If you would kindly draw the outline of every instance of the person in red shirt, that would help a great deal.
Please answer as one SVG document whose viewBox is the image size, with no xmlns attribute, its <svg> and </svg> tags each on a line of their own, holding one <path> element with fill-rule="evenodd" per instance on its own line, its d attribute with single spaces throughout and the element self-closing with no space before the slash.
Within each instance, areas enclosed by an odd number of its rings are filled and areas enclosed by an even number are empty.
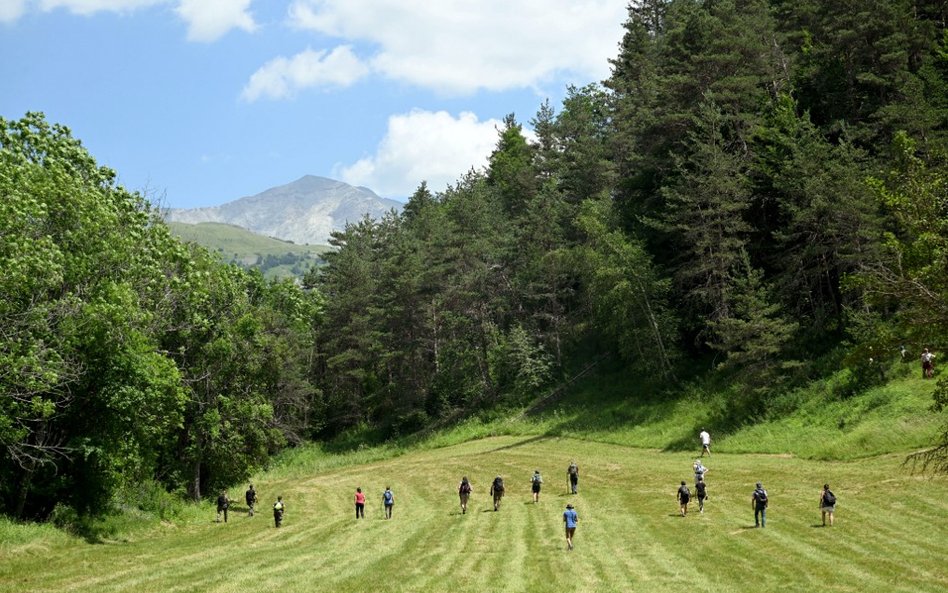
<svg viewBox="0 0 948 593">
<path fill-rule="evenodd" d="M 355 495 L 355 503 L 356 519 L 364 518 L 365 494 L 362 492 L 361 487 L 357 487 Z"/>
</svg>

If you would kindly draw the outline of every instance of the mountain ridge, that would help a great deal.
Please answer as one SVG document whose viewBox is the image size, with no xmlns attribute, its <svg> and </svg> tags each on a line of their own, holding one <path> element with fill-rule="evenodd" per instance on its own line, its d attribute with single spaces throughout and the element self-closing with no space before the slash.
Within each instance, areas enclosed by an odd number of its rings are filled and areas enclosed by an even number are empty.
<svg viewBox="0 0 948 593">
<path fill-rule="evenodd" d="M 337 180 L 313 175 L 305 175 L 295 181 L 275 187 L 216 206 L 188 209 L 169 209 L 165 216 L 168 221 L 195 224 L 210 222 L 235 225 L 259 234 L 293 242 L 298 244 L 327 245 L 331 232 L 343 229 L 347 223 L 357 221 L 366 215 L 378 219 L 391 210 L 401 210 L 401 202 L 377 196 L 371 189 L 353 186 Z"/>
</svg>

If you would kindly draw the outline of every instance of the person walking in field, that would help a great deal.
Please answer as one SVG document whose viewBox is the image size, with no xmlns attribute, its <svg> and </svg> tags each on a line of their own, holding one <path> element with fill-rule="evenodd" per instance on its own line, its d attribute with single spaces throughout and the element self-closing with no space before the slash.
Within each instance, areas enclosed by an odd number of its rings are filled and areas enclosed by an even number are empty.
<svg viewBox="0 0 948 593">
<path fill-rule="evenodd" d="M 392 515 L 393 507 L 395 502 L 394 495 L 388 486 L 383 493 L 383 503 L 385 514 L 385 519 L 391 519 Z"/>
<path fill-rule="evenodd" d="M 710 449 L 711 439 L 710 434 L 703 427 L 699 434 L 699 437 L 702 447 L 701 457 L 703 457 L 706 452 L 710 459 L 711 455 Z"/>
<path fill-rule="evenodd" d="M 677 492 L 677 498 L 680 508 L 680 514 L 683 518 L 687 513 L 687 507 L 690 501 L 691 493 L 683 479 Z"/>
<path fill-rule="evenodd" d="M 216 522 L 220 523 L 222 515 L 224 523 L 227 523 L 228 508 L 230 501 L 226 491 L 222 491 L 217 498 L 217 517 Z"/>
<path fill-rule="evenodd" d="M 257 494 L 252 484 L 250 484 L 248 489 L 245 494 L 245 499 L 248 509 L 248 517 L 254 517 L 255 504 L 257 503 Z"/>
<path fill-rule="evenodd" d="M 928 348 L 925 348 L 921 355 L 921 361 L 923 373 L 923 378 L 933 378 L 933 366 L 934 354 L 930 352 Z"/>
<path fill-rule="evenodd" d="M 275 528 L 280 528 L 282 524 L 283 519 L 286 507 L 284 502 L 282 500 L 282 496 L 278 496 L 276 501 L 273 506 L 273 512 L 275 524 Z"/>
<path fill-rule="evenodd" d="M 578 487 L 579 471 L 578 466 L 575 461 L 571 461 L 568 467 L 567 471 L 570 488 L 572 494 L 577 494 Z"/>
<path fill-rule="evenodd" d="M 467 507 L 470 495 L 472 491 L 472 487 L 468 478 L 469 477 L 464 476 L 458 486 L 458 494 L 459 494 L 461 510 L 462 514 L 466 514 Z"/>
<path fill-rule="evenodd" d="M 762 482 L 757 482 L 756 487 L 752 494 L 752 508 L 754 509 L 755 527 L 759 527 L 764 528 L 766 521 L 766 510 L 769 504 L 769 499 L 766 491 L 762 486 Z"/>
<path fill-rule="evenodd" d="M 820 494 L 820 504 L 822 524 L 825 528 L 827 520 L 827 515 L 829 519 L 829 525 L 832 527 L 834 523 L 834 516 L 837 499 L 830 489 L 828 484 L 824 484 Z"/>
<path fill-rule="evenodd" d="M 505 492 L 503 480 L 501 476 L 496 476 L 491 485 L 490 491 L 493 501 L 494 512 L 499 511 L 500 505 Z"/>
<path fill-rule="evenodd" d="M 573 548 L 573 540 L 578 520 L 578 515 L 572 504 L 567 504 L 566 509 L 563 514 L 563 518 L 565 526 L 565 532 L 567 544 L 567 550 L 571 551 Z"/>
<path fill-rule="evenodd" d="M 543 481 L 539 470 L 537 469 L 534 473 L 531 479 L 531 488 L 533 496 L 533 500 L 534 504 L 538 503 L 541 486 Z"/>
<path fill-rule="evenodd" d="M 693 465 L 694 476 L 696 486 L 699 481 L 703 480 L 704 475 L 710 470 L 703 465 L 700 459 L 696 459 Z"/>
<path fill-rule="evenodd" d="M 365 498 L 365 494 L 362 492 L 361 487 L 357 487 L 354 497 L 356 518 L 359 519 L 364 518 Z"/>
<path fill-rule="evenodd" d="M 703 478 L 699 478 L 696 484 L 696 496 L 699 506 L 699 513 L 703 513 L 704 502 L 707 498 L 707 489 L 706 484 L 703 480 Z"/>
</svg>

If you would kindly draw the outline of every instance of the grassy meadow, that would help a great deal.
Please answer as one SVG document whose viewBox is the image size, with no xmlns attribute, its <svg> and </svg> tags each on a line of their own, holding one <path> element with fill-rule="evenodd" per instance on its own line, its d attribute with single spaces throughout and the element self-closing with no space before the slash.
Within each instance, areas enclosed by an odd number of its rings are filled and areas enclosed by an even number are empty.
<svg viewBox="0 0 948 593">
<path fill-rule="evenodd" d="M 923 381 L 907 368 L 888 383 L 853 395 L 839 396 L 844 374 L 790 395 L 765 420 L 729 425 L 721 418 L 722 400 L 730 394 L 684 385 L 680 396 L 668 399 L 660 390 L 644 396 L 642 384 L 607 370 L 543 405 L 495 412 L 426 434 L 366 447 L 372 431 L 356 430 L 323 447 L 309 446 L 285 452 L 269 470 L 253 477 L 262 503 L 256 518 L 247 517 L 242 503 L 244 484 L 229 493 L 237 500 L 227 524 L 216 524 L 213 503 L 173 506 L 167 521 L 129 505 L 81 538 L 50 526 L 0 522 L 0 592 L 259 592 L 360 591 L 451 592 L 479 591 L 682 592 L 942 592 L 948 590 L 948 477 L 917 474 L 904 464 L 907 454 L 931 443 L 945 416 L 930 412 L 932 382 Z M 693 481 L 691 465 L 698 452 L 697 431 L 707 425 L 714 438 L 707 479 L 710 499 L 702 515 L 694 503 L 687 518 L 678 517 L 675 495 L 680 480 Z M 766 529 L 754 529 L 749 495 L 758 479 L 768 488 L 771 501 Z M 822 483 L 829 482 L 839 499 L 835 527 L 821 527 L 818 499 Z M 567 501 L 574 503 L 580 516 L 574 551 L 566 552 L 561 514 Z M 488 495 L 490 481 L 497 474 L 504 476 L 508 491 L 500 512 L 493 513 Z M 468 514 L 460 515 L 456 487 L 462 475 L 470 476 L 474 489 Z M 581 467 L 580 494 L 567 495 L 565 468 L 575 458 Z M 284 527 L 274 529 L 270 507 L 279 493 L 288 506 Z M 382 519 L 381 492 L 389 485 L 397 496 L 393 520 Z M 368 494 L 366 520 L 355 520 L 352 497 L 357 486 Z M 529 477 L 539 468 L 546 480 L 539 504 L 532 504 Z"/>
<path fill-rule="evenodd" d="M 222 223 L 206 223 L 192 224 L 177 222 L 167 222 L 169 227 L 175 235 L 186 241 L 195 242 L 220 255 L 223 260 L 249 266 L 259 265 L 259 261 L 268 256 L 278 257 L 292 255 L 305 269 L 321 261 L 322 254 L 330 250 L 330 246 L 320 245 L 298 244 L 257 234 L 241 227 Z M 293 265 L 285 264 L 269 268 L 266 273 L 267 278 L 284 278 L 292 276 L 291 269 Z"/>
<path fill-rule="evenodd" d="M 903 468 L 900 454 L 843 462 L 807 460 L 787 455 L 717 453 L 707 461 L 710 499 L 701 515 L 694 504 L 687 518 L 678 517 L 675 493 L 679 480 L 692 481 L 691 466 L 695 452 L 667 452 L 559 437 L 499 436 L 433 449 L 420 449 L 386 459 L 363 462 L 355 454 L 333 469 L 320 470 L 323 454 L 300 454 L 293 466 L 258 477 L 262 511 L 250 519 L 237 503 L 227 524 L 217 524 L 210 503 L 184 521 L 93 544 L 55 532 L 0 546 L 0 592 L 207 591 L 445 591 L 699 591 L 869 591 L 940 592 L 948 589 L 948 538 L 948 479 L 912 475 Z M 819 527 L 818 494 L 822 482 L 829 481 L 839 498 L 835 528 Z M 771 501 L 766 529 L 754 529 L 749 496 L 757 479 L 767 487 Z M 566 502 L 574 502 L 581 517 L 573 552 L 566 552 L 561 514 Z M 492 512 L 487 490 L 494 474 L 504 475 L 508 492 L 500 511 Z M 462 475 L 468 475 L 475 486 L 469 513 L 460 515 L 455 487 Z M 566 467 L 572 457 L 581 465 L 580 494 L 566 495 Z M 289 505 L 283 527 L 275 530 L 269 508 L 278 493 Z M 368 494 L 366 520 L 355 520 L 351 496 L 358 485 Z M 388 484 L 397 496 L 393 520 L 382 519 L 381 492 Z M 541 469 L 546 480 L 539 504 L 532 504 L 529 482 L 533 469 Z"/>
</svg>

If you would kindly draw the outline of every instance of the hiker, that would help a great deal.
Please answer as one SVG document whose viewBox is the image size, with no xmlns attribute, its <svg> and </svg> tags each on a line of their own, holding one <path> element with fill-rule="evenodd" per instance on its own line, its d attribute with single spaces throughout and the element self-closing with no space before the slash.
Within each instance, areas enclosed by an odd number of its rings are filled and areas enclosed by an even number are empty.
<svg viewBox="0 0 948 593">
<path fill-rule="evenodd" d="M 708 499 L 707 494 L 706 484 L 703 480 L 703 478 L 699 478 L 696 484 L 696 495 L 699 505 L 699 513 L 703 513 L 704 502 Z"/>
<path fill-rule="evenodd" d="M 357 487 L 354 497 L 355 503 L 355 511 L 357 519 L 364 518 L 365 496 L 361 489 L 361 487 Z"/>
<path fill-rule="evenodd" d="M 490 492 L 493 499 L 494 510 L 495 512 L 499 510 L 500 504 L 505 492 L 502 476 L 496 476 L 491 485 Z"/>
<path fill-rule="evenodd" d="M 703 480 L 704 475 L 710 470 L 701 463 L 700 459 L 696 459 L 693 465 L 693 469 L 695 478 L 695 482 L 696 486 L 699 481 Z"/>
<path fill-rule="evenodd" d="M 567 545 L 567 550 L 573 550 L 573 545 L 572 541 L 575 534 L 576 527 L 578 520 L 578 516 L 572 504 L 567 504 L 566 509 L 563 514 L 563 518 L 565 525 L 565 530 Z"/>
<path fill-rule="evenodd" d="M 690 491 L 683 479 L 677 492 L 677 497 L 680 507 L 680 514 L 682 517 L 686 516 L 687 511 L 687 507 L 690 501 Z"/>
<path fill-rule="evenodd" d="M 706 452 L 710 458 L 711 456 L 710 447 L 711 439 L 710 435 L 703 427 L 698 435 L 702 445 L 702 449 L 701 456 L 702 458 Z"/>
<path fill-rule="evenodd" d="M 227 519 L 228 509 L 230 501 L 227 495 L 226 491 L 222 491 L 217 498 L 217 517 L 216 522 L 220 523 L 222 514 L 224 522 L 227 523 Z"/>
<path fill-rule="evenodd" d="M 393 494 L 388 485 L 383 493 L 383 504 L 385 512 L 385 519 L 391 519 L 393 507 L 395 502 Z"/>
<path fill-rule="evenodd" d="M 285 511 L 285 504 L 282 500 L 282 496 L 278 496 L 276 501 L 273 506 L 273 512 L 274 516 L 275 526 L 277 528 L 281 527 L 283 518 Z"/>
<path fill-rule="evenodd" d="M 255 490 L 252 484 L 250 484 L 248 489 L 245 494 L 245 499 L 248 509 L 248 516 L 253 517 L 254 515 L 255 505 L 257 501 L 257 495 Z"/>
<path fill-rule="evenodd" d="M 534 504 L 538 503 L 539 495 L 541 490 L 541 486 L 543 481 L 539 470 L 537 469 L 534 473 L 531 479 L 531 489 L 532 491 Z"/>
<path fill-rule="evenodd" d="M 464 476 L 458 486 L 458 494 L 459 494 L 461 510 L 462 514 L 466 514 L 467 505 L 472 488 L 470 483 L 468 477 Z"/>
<path fill-rule="evenodd" d="M 921 361 L 923 373 L 923 378 L 933 378 L 933 364 L 934 354 L 930 352 L 928 348 L 925 348 L 921 355 Z"/>
<path fill-rule="evenodd" d="M 578 483 L 579 475 L 579 471 L 578 466 L 575 461 L 571 460 L 570 464 L 567 470 L 570 489 L 572 494 L 577 494 Z"/>
<path fill-rule="evenodd" d="M 820 494 L 820 504 L 822 524 L 825 528 L 828 514 L 829 524 L 832 527 L 834 523 L 834 517 L 835 507 L 837 500 L 834 494 L 830 489 L 828 484 L 824 484 Z"/>
<path fill-rule="evenodd" d="M 762 482 L 757 482 L 756 487 L 752 494 L 752 508 L 754 509 L 755 527 L 765 527 L 766 514 L 766 510 L 769 502 L 767 492 L 762 486 Z"/>
</svg>

